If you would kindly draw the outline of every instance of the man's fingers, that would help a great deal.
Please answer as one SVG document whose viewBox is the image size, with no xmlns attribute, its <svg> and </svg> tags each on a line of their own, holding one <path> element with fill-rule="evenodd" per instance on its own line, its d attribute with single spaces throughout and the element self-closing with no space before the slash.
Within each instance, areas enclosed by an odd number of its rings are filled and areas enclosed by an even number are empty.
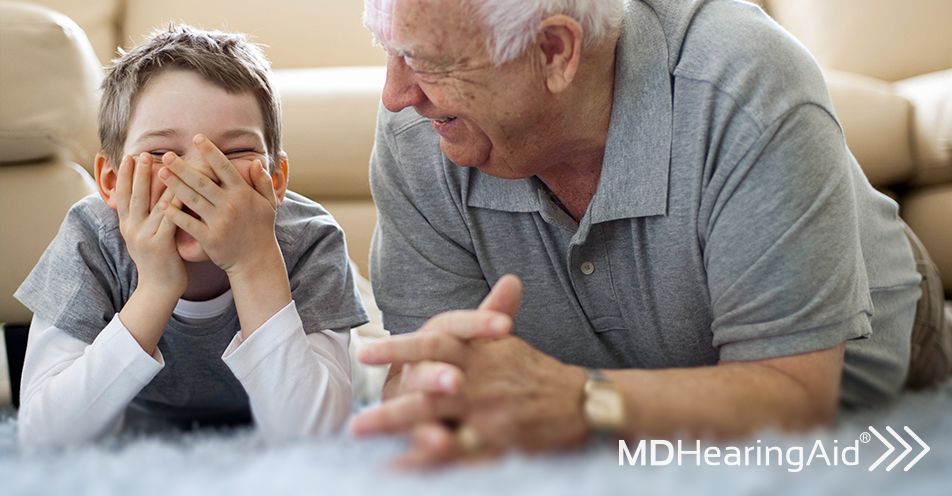
<svg viewBox="0 0 952 496">
<path fill-rule="evenodd" d="M 417 332 L 410 334 L 406 334 L 382 338 L 366 344 L 357 351 L 357 358 L 363 363 L 369 365 L 382 365 L 396 362 L 407 363 L 425 361 L 439 361 L 461 366 L 466 362 L 467 346 L 458 338 L 446 333 L 430 333 Z"/>
<path fill-rule="evenodd" d="M 404 364 L 400 379 L 400 393 L 419 392 L 451 394 L 457 393 L 461 390 L 464 380 L 464 374 L 460 368 L 450 364 L 439 362 L 425 361 L 412 364 Z"/>
<path fill-rule="evenodd" d="M 260 160 L 255 160 L 251 167 L 253 183 L 256 191 L 269 201 L 270 205 L 275 209 L 277 208 L 277 198 L 271 176 L 264 167 Z"/>
<path fill-rule="evenodd" d="M 400 470 L 424 470 L 436 468 L 459 462 L 475 464 L 488 462 L 497 458 L 504 450 L 483 445 L 482 434 L 476 434 L 480 439 L 471 439 L 466 442 L 480 444 L 480 446 L 471 446 L 468 452 L 462 441 L 464 427 L 453 429 L 437 422 L 425 422 L 415 427 L 410 435 L 411 447 L 409 451 L 392 462 L 392 466 Z"/>
<path fill-rule="evenodd" d="M 391 465 L 395 468 L 401 470 L 417 470 L 434 468 L 448 463 L 459 457 L 460 453 L 453 430 L 442 424 L 437 422 L 426 422 L 415 427 L 410 435 L 411 448 L 408 452 L 395 459 Z"/>
<path fill-rule="evenodd" d="M 478 307 L 481 310 L 490 310 L 503 313 L 514 318 L 520 307 L 523 293 L 523 286 L 521 280 L 516 276 L 511 274 L 507 274 L 500 278 Z"/>
<path fill-rule="evenodd" d="M 131 156 L 127 155 L 122 158 L 119 164 L 117 171 L 117 178 L 115 191 L 117 211 L 120 218 L 124 218 L 128 215 L 130 198 L 132 185 L 132 178 L 135 166 L 134 160 Z"/>
<path fill-rule="evenodd" d="M 459 397 L 432 395 L 421 392 L 398 396 L 379 405 L 356 415 L 351 422 L 350 430 L 353 435 L 360 437 L 381 434 L 389 434 L 405 432 L 422 422 L 458 418 L 464 411 L 462 401 Z"/>
<path fill-rule="evenodd" d="M 193 138 L 193 142 L 202 154 L 205 159 L 212 167 L 214 172 L 223 185 L 232 187 L 246 184 L 235 167 L 231 162 L 218 148 L 214 143 L 202 134 L 198 134 Z"/>
<path fill-rule="evenodd" d="M 507 314 L 495 311 L 483 310 L 460 310 L 445 312 L 434 316 L 420 327 L 419 332 L 438 332 L 447 333 L 462 339 L 491 338 L 504 336 L 512 330 L 512 318 Z"/>
</svg>

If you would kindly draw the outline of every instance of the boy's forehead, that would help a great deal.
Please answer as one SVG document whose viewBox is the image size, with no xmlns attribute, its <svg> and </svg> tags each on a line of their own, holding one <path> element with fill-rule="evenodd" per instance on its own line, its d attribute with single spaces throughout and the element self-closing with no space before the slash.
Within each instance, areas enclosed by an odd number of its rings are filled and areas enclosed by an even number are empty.
<svg viewBox="0 0 952 496">
<path fill-rule="evenodd" d="M 250 91 L 231 93 L 193 72 L 181 70 L 165 71 L 153 77 L 136 98 L 129 127 L 129 139 L 137 141 L 147 138 L 174 137 L 178 134 L 207 134 L 210 138 L 229 139 L 244 137 L 253 137 L 263 140 L 264 132 L 264 122 L 261 108 L 254 94 Z"/>
</svg>

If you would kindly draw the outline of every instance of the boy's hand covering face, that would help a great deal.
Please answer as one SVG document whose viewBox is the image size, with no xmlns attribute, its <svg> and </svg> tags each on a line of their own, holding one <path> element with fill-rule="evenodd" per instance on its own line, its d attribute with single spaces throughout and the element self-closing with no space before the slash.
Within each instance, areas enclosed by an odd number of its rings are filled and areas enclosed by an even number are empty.
<svg viewBox="0 0 952 496">
<path fill-rule="evenodd" d="M 155 206 L 150 209 L 150 199 L 153 159 L 149 154 L 143 153 L 137 158 L 125 156 L 118 167 L 115 195 L 121 235 L 136 266 L 138 274 L 138 286 L 151 288 L 178 298 L 184 293 L 187 285 L 187 274 L 184 262 L 177 250 L 175 239 L 176 226 L 169 217 L 163 214 L 160 205 L 180 206 L 181 202 L 173 197 L 173 191 L 166 189 Z"/>
<path fill-rule="evenodd" d="M 251 186 L 247 183 L 232 163 L 215 144 L 202 135 L 195 135 L 194 142 L 205 164 L 189 164 L 173 152 L 166 153 L 162 158 L 163 169 L 158 174 L 178 201 L 161 200 L 158 205 L 170 221 L 197 240 L 212 261 L 229 275 L 253 271 L 260 258 L 269 255 L 278 248 L 274 230 L 278 201 L 271 178 L 258 158 L 250 169 Z M 183 211 L 182 204 L 196 214 L 198 218 Z"/>
</svg>

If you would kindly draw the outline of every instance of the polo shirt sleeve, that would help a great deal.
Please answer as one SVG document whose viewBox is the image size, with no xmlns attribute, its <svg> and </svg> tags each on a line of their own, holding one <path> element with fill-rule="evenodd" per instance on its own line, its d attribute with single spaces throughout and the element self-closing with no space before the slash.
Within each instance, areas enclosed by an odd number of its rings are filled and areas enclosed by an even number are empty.
<svg viewBox="0 0 952 496">
<path fill-rule="evenodd" d="M 382 108 L 378 120 L 377 134 L 371 160 L 371 187 L 378 214 L 378 220 L 371 248 L 371 276 L 376 302 L 381 310 L 385 329 L 396 334 L 415 331 L 430 317 L 449 310 L 475 308 L 488 292 L 489 286 L 479 265 L 461 209 L 459 188 L 447 172 L 437 137 L 428 130 L 429 125 L 425 120 L 400 124 L 396 123 L 408 113 L 391 114 Z"/>
<path fill-rule="evenodd" d="M 861 245 L 856 198 L 850 178 L 852 167 L 859 167 L 846 146 L 842 130 L 832 115 L 815 104 L 800 104 L 763 129 L 742 160 L 732 168 L 715 170 L 702 200 L 709 206 L 701 234 L 713 313 L 713 343 L 722 361 L 758 360 L 827 349 L 848 340 L 868 337 L 871 333 L 870 319 L 873 310 Z"/>
</svg>

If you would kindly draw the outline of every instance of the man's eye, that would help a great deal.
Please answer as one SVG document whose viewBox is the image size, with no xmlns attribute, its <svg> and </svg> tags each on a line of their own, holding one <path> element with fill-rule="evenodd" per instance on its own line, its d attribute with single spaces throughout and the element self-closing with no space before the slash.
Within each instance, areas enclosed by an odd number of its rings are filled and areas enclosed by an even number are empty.
<svg viewBox="0 0 952 496">
<path fill-rule="evenodd" d="M 169 150 L 158 150 L 154 151 L 149 152 L 153 157 L 160 158 L 165 154 L 169 152 Z"/>
<path fill-rule="evenodd" d="M 419 60 L 413 58 L 409 56 L 404 56 L 404 62 L 407 67 L 412 71 L 419 74 L 423 74 L 433 72 L 431 67 Z"/>
</svg>

